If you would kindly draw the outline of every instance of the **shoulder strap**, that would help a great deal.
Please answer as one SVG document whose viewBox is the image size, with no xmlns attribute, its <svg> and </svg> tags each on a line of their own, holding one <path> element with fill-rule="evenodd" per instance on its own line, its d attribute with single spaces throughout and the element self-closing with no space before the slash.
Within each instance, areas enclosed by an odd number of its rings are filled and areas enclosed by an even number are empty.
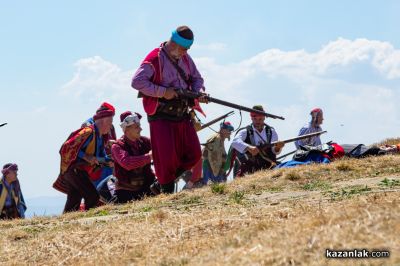
<svg viewBox="0 0 400 266">
<path fill-rule="evenodd" d="M 240 128 L 240 130 L 239 128 L 235 134 L 235 137 L 240 131 L 245 130 L 247 131 L 246 140 L 245 138 L 244 142 L 249 144 L 254 145 L 254 131 L 251 125 L 248 125 L 248 126 Z"/>
<path fill-rule="evenodd" d="M 247 143 L 252 145 L 256 144 L 254 142 L 254 131 L 251 125 L 250 125 L 246 127 L 247 133 L 247 135 L 245 141 Z"/>
<path fill-rule="evenodd" d="M 165 49 L 166 48 L 162 47 L 161 50 L 166 56 L 169 61 L 175 68 L 178 72 L 180 76 L 184 81 L 187 85 L 189 89 L 190 88 L 192 81 L 191 83 L 191 79 L 190 72 L 188 76 L 187 76 L 184 70 L 173 60 Z M 187 63 L 188 65 L 188 61 L 184 61 Z M 183 60 L 185 60 L 184 57 Z M 187 58 L 186 60 L 188 60 Z M 184 56 L 185 58 L 185 55 Z"/>
<path fill-rule="evenodd" d="M 272 128 L 266 124 L 264 124 L 266 132 L 267 143 L 271 143 L 272 137 Z"/>
</svg>

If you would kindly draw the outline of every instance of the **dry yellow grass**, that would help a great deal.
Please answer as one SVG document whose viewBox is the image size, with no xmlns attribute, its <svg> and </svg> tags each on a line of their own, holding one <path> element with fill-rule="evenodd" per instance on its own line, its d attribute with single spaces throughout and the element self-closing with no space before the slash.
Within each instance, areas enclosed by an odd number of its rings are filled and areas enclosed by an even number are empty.
<svg viewBox="0 0 400 266">
<path fill-rule="evenodd" d="M 400 189 L 400 156 L 384 156 L 359 160 L 343 160 L 327 165 L 318 165 L 262 172 L 240 179 L 214 190 L 209 187 L 168 196 L 164 195 L 121 206 L 106 206 L 83 213 L 74 213 L 52 218 L 39 217 L 28 220 L 0 222 L 0 263 L 10 265 L 28 264 L 49 265 L 59 264 L 112 265 L 270 265 L 341 265 L 345 264 L 366 265 L 400 265 L 400 207 L 399 203 Z M 390 259 L 339 260 L 326 260 L 325 253 L 326 248 L 335 249 L 382 249 L 391 251 Z"/>
</svg>

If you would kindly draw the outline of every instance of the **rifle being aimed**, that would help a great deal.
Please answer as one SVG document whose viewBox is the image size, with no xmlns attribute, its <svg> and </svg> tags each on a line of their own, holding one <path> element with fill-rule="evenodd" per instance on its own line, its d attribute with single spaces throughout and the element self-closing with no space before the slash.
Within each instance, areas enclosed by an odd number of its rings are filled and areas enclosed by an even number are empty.
<svg viewBox="0 0 400 266">
<path fill-rule="evenodd" d="M 205 99 L 209 102 L 211 102 L 229 107 L 240 110 L 248 112 L 258 113 L 258 114 L 275 119 L 279 119 L 283 120 L 285 119 L 284 117 L 271 114 L 258 110 L 257 110 L 243 106 L 225 101 L 215 98 L 212 97 L 207 94 L 180 89 L 176 89 L 175 91 L 176 91 L 179 97 L 189 99 L 197 99 L 201 97 L 205 97 Z"/>
<path fill-rule="evenodd" d="M 6 123 L 2 123 L 4 124 L 0 124 L 0 127 L 2 127 L 8 124 Z"/>
<path fill-rule="evenodd" d="M 328 132 L 326 131 L 321 131 L 319 132 L 311 133 L 288 139 L 282 141 L 278 141 L 269 143 L 264 143 L 257 146 L 257 147 L 259 151 L 259 155 L 265 160 L 270 161 L 268 154 L 268 150 L 272 147 L 278 143 L 288 143 L 293 142 L 299 140 L 305 139 L 320 135 Z M 245 162 L 249 160 L 253 157 L 249 152 L 244 153 L 246 154 L 242 154 L 242 156 L 238 156 L 237 158 L 241 164 L 242 163 Z"/>
</svg>

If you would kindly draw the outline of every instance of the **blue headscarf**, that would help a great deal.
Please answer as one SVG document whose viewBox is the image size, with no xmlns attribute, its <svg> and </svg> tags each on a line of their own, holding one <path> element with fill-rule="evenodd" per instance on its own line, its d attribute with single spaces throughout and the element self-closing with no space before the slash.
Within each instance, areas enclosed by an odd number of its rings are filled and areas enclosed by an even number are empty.
<svg viewBox="0 0 400 266">
<path fill-rule="evenodd" d="M 181 46 L 187 49 L 189 49 L 193 43 L 194 40 L 192 40 L 186 39 L 179 35 L 176 29 L 172 33 L 171 40 Z"/>
</svg>

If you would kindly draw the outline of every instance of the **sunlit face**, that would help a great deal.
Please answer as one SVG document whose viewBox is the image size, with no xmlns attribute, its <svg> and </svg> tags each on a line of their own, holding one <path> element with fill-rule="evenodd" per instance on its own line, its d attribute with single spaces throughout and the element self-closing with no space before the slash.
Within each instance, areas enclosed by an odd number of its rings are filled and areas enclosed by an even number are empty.
<svg viewBox="0 0 400 266">
<path fill-rule="evenodd" d="M 139 139 L 141 135 L 140 134 L 142 130 L 140 123 L 135 123 L 131 125 L 126 127 L 124 133 L 127 138 L 128 136 L 128 139 L 133 140 Z"/>
<path fill-rule="evenodd" d="M 15 171 L 11 170 L 6 176 L 7 182 L 11 183 L 12 182 L 16 181 L 17 179 L 18 174 L 17 171 Z"/>
<path fill-rule="evenodd" d="M 103 118 L 102 118 L 95 121 L 96 125 L 99 130 L 101 135 L 103 135 L 109 133 L 112 127 L 113 119 L 113 117 L 111 116 Z"/>
<path fill-rule="evenodd" d="M 322 124 L 324 119 L 322 110 L 321 112 L 320 112 L 317 114 L 315 122 L 318 126 Z"/>
<path fill-rule="evenodd" d="M 251 116 L 252 123 L 255 128 L 259 130 L 263 129 L 264 126 L 265 116 L 261 115 Z"/>
<path fill-rule="evenodd" d="M 222 138 L 229 139 L 230 139 L 231 133 L 232 132 L 227 129 L 223 128 L 220 129 L 220 133 L 222 137 Z"/>
<path fill-rule="evenodd" d="M 176 60 L 178 60 L 187 53 L 188 49 L 185 48 L 177 44 L 172 41 L 170 43 L 170 47 L 169 54 Z"/>
</svg>

